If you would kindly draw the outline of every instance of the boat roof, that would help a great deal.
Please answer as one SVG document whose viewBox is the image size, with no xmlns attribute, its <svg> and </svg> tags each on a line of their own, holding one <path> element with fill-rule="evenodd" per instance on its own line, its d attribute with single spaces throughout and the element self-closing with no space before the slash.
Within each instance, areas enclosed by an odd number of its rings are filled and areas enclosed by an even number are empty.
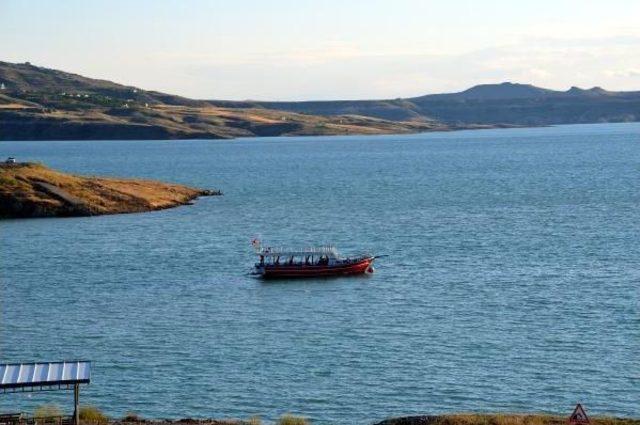
<svg viewBox="0 0 640 425">
<path fill-rule="evenodd" d="M 278 247 L 279 248 L 269 247 L 263 247 L 256 251 L 257 254 L 267 257 L 279 256 L 283 256 L 287 257 L 296 256 L 323 255 L 330 257 L 338 258 L 339 254 L 337 250 L 334 246 L 321 246 L 319 247 L 312 247 L 300 249 L 293 249 Z"/>
</svg>

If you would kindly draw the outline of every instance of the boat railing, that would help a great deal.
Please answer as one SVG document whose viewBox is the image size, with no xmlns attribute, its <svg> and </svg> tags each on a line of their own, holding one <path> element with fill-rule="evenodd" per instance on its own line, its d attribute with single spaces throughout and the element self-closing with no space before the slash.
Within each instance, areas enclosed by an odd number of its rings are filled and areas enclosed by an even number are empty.
<svg viewBox="0 0 640 425">
<path fill-rule="evenodd" d="M 316 247 L 311 247 L 300 249 L 294 249 L 283 247 L 263 247 L 256 251 L 258 255 L 269 256 L 293 256 L 316 255 L 326 255 L 339 258 L 339 254 L 335 246 L 331 245 Z"/>
</svg>

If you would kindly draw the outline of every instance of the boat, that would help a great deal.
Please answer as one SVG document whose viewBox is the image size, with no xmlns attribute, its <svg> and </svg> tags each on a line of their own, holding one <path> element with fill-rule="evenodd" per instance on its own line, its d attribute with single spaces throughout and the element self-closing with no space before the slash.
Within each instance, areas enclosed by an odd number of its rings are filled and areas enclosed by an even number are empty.
<svg viewBox="0 0 640 425">
<path fill-rule="evenodd" d="M 263 247 L 259 240 L 253 239 L 252 244 L 259 260 L 255 265 L 255 273 L 264 278 L 296 278 L 341 276 L 370 274 L 374 272 L 373 264 L 376 257 L 368 254 L 346 257 L 341 256 L 334 246 L 324 246 L 301 249 L 290 249 L 267 247 Z"/>
</svg>

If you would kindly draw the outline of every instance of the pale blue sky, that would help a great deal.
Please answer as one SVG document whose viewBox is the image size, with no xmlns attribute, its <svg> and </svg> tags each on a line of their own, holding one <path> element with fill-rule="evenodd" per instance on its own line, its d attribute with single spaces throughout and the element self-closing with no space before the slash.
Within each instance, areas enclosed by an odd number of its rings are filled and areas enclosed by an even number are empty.
<svg viewBox="0 0 640 425">
<path fill-rule="evenodd" d="M 572 85 L 587 87 L 597 85 L 616 90 L 640 90 L 640 0 L 539 0 L 535 1 L 389 0 L 264 1 L 250 0 L 0 0 L 0 60 L 32 63 L 94 77 L 197 98 L 282 100 L 299 99 L 391 98 L 460 90 L 479 83 L 513 81 L 566 90 Z"/>
</svg>

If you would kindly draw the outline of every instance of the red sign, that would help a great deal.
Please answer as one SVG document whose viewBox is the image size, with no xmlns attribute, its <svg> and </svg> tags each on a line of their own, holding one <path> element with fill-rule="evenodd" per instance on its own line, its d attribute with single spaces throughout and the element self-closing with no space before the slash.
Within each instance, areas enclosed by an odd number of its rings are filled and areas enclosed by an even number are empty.
<svg viewBox="0 0 640 425">
<path fill-rule="evenodd" d="M 580 403 L 578 403 L 575 408 L 573 412 L 568 419 L 568 423 L 572 425 L 585 425 L 590 424 L 589 419 L 585 411 Z"/>
</svg>

